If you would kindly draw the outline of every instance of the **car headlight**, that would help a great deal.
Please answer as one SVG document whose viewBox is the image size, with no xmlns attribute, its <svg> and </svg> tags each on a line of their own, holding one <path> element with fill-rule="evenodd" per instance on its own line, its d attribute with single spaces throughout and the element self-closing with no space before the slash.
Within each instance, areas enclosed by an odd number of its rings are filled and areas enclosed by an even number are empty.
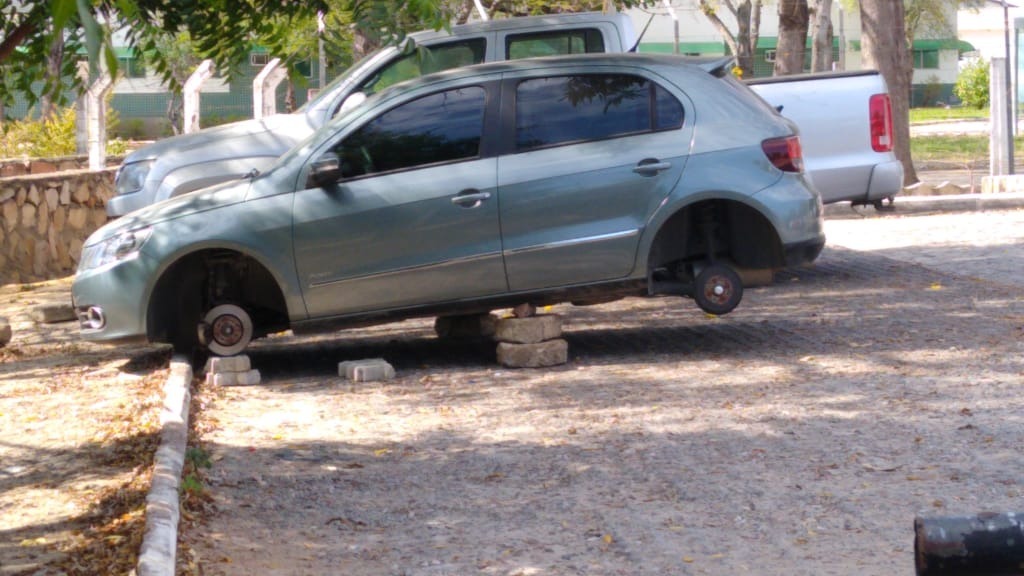
<svg viewBox="0 0 1024 576">
<path fill-rule="evenodd" d="M 106 266 L 116 262 L 128 260 L 135 258 L 152 233 L 152 228 L 144 228 L 120 233 L 102 242 L 84 248 L 79 266 L 79 271 L 84 271 Z"/>
<path fill-rule="evenodd" d="M 142 189 L 147 176 L 153 164 L 154 160 L 148 160 L 121 165 L 115 177 L 115 190 L 117 195 L 121 195 L 135 192 Z"/>
</svg>

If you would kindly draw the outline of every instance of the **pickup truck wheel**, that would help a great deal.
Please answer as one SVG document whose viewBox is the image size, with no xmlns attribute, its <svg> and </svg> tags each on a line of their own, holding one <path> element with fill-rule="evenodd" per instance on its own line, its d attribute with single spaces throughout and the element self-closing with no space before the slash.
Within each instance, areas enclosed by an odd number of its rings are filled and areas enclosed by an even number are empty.
<svg viewBox="0 0 1024 576">
<path fill-rule="evenodd" d="M 231 304 L 222 304 L 211 309 L 205 316 L 199 330 L 200 341 L 208 348 L 211 353 L 221 356 L 232 356 L 242 352 L 251 341 L 254 333 L 252 320 L 248 313 L 241 307 Z"/>
<path fill-rule="evenodd" d="M 885 198 L 873 201 L 872 204 L 877 212 L 893 212 L 895 209 L 893 195 Z"/>
<path fill-rule="evenodd" d="M 694 298 L 698 306 L 707 313 L 717 315 L 723 315 L 729 313 L 740 303 L 743 293 L 743 287 L 741 279 L 733 269 L 727 266 L 719 264 L 713 264 L 704 268 L 696 277 L 694 288 Z"/>
</svg>

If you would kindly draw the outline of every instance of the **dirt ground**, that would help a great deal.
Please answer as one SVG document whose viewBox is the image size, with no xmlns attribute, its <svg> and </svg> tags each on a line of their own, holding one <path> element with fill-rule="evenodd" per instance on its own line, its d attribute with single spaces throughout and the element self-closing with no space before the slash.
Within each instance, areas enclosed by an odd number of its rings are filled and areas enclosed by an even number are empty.
<svg viewBox="0 0 1024 576">
<path fill-rule="evenodd" d="M 685 299 L 631 300 L 589 308 L 557 307 L 565 317 L 571 362 L 553 370 L 507 370 L 494 365 L 493 344 L 438 342 L 426 322 L 409 322 L 315 339 L 270 339 L 249 353 L 264 379 L 260 386 L 204 390 L 202 447 L 212 459 L 204 483 L 215 508 L 206 519 L 184 528 L 181 572 L 214 575 L 289 574 L 413 575 L 798 574 L 913 575 L 913 520 L 916 515 L 949 515 L 1024 509 L 1024 361 L 1024 301 L 1019 283 L 932 268 L 888 257 L 880 247 L 861 252 L 830 246 L 813 268 L 778 274 L 773 286 L 748 291 L 739 309 L 724 318 L 707 318 Z M 353 385 L 335 376 L 338 361 L 382 356 L 398 369 L 394 381 Z M 970 249 L 952 243 L 941 247 L 951 256 Z M 879 235 L 867 228 L 845 234 Z"/>
<path fill-rule="evenodd" d="M 133 567 L 142 535 L 144 497 L 149 487 L 150 468 L 157 440 L 157 412 L 169 354 L 151 348 L 94 346 L 79 340 L 77 322 L 39 324 L 32 320 L 33 309 L 44 304 L 69 304 L 69 279 L 45 283 L 0 286 L 0 314 L 12 324 L 13 340 L 0 350 L 0 575 L 99 574 L 125 574 Z"/>
</svg>

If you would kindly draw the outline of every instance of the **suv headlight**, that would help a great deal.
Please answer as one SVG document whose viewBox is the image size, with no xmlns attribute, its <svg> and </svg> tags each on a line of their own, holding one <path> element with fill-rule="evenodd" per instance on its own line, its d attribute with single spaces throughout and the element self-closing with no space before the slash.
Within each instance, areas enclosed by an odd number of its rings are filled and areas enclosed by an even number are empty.
<svg viewBox="0 0 1024 576">
<path fill-rule="evenodd" d="M 132 259 L 137 256 L 142 247 L 152 234 L 152 228 L 144 228 L 135 230 L 123 232 L 102 242 L 84 248 L 79 266 L 79 271 L 85 271 L 109 265 L 116 262 Z"/>
<path fill-rule="evenodd" d="M 115 178 L 115 190 L 117 195 L 121 195 L 135 192 L 142 189 L 147 176 L 154 162 L 154 159 L 122 165 L 118 171 Z"/>
</svg>

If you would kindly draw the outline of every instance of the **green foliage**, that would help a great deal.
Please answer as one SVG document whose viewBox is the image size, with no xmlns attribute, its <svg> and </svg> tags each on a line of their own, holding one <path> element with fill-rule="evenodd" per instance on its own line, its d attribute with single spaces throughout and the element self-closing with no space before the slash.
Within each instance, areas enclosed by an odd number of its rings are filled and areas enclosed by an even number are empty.
<svg viewBox="0 0 1024 576">
<path fill-rule="evenodd" d="M 76 140 L 76 113 L 74 108 L 66 108 L 51 118 L 44 120 L 25 120 L 5 123 L 0 138 L 0 158 L 49 158 L 75 155 L 77 151 Z M 108 141 L 107 146 L 107 155 L 124 155 L 127 150 L 127 143 L 117 139 Z M 111 130 L 111 118 L 116 126 L 116 115 L 108 116 L 108 130 Z"/>
<path fill-rule="evenodd" d="M 30 120 L 6 123 L 0 143 L 0 157 L 8 158 L 29 157 L 56 157 L 74 154 L 76 150 L 75 139 L 75 110 L 69 107 L 51 119 L 38 121 Z"/>
<path fill-rule="evenodd" d="M 922 107 L 910 109 L 909 119 L 911 124 L 926 122 L 939 122 L 955 120 L 986 120 L 990 117 L 988 108 L 979 109 L 964 107 Z"/>
<path fill-rule="evenodd" d="M 911 138 L 910 147 L 915 161 L 922 163 L 937 163 L 970 164 L 981 161 L 987 161 L 989 154 L 989 135 L 942 135 L 924 136 Z M 1014 139 L 1015 157 L 1024 154 L 1024 137 L 1016 137 Z"/>
<path fill-rule="evenodd" d="M 954 94 L 967 106 L 979 109 L 988 107 L 989 101 L 989 63 L 983 59 L 979 59 L 969 64 L 962 69 L 953 89 Z"/>
</svg>

